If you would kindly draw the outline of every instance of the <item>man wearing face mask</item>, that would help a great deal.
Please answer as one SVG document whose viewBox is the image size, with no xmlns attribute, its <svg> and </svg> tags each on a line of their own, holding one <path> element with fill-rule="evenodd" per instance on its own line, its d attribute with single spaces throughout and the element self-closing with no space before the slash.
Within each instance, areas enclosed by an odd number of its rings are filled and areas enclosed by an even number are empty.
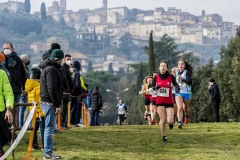
<svg viewBox="0 0 240 160">
<path fill-rule="evenodd" d="M 61 70 L 62 76 L 64 89 L 63 96 L 63 101 L 62 106 L 63 104 L 63 109 L 61 113 L 61 127 L 67 129 L 70 127 L 68 126 L 67 125 L 67 116 L 68 108 L 68 104 L 70 100 L 70 92 L 73 87 L 72 86 L 72 81 L 71 74 L 69 68 L 71 64 L 71 55 L 67 54 L 65 54 L 64 63 L 63 62 Z"/>
<path fill-rule="evenodd" d="M 20 102 L 21 98 L 21 94 L 26 92 L 25 91 L 26 75 L 26 73 L 23 64 L 21 60 L 17 54 L 14 50 L 13 45 L 10 43 L 8 42 L 3 44 L 3 52 L 5 56 L 6 59 L 5 68 L 9 71 L 11 79 L 10 81 L 11 85 L 14 95 L 14 101 L 16 102 Z M 17 115 L 15 115 L 14 114 L 16 122 L 15 120 L 16 125 L 18 123 L 17 118 L 18 120 Z"/>
<path fill-rule="evenodd" d="M 57 155 L 53 154 L 53 150 L 52 134 L 54 133 L 55 129 L 55 114 L 60 113 L 61 111 L 61 106 L 63 90 L 63 85 L 61 72 L 60 70 L 64 55 L 63 51 L 59 49 L 54 49 L 56 50 L 53 50 L 50 57 L 44 61 L 39 66 L 42 70 L 40 78 L 40 92 L 41 102 L 40 106 L 44 114 L 45 119 L 44 138 L 44 159 L 61 159 L 61 157 Z"/>
<path fill-rule="evenodd" d="M 26 74 L 26 78 L 29 79 L 30 77 L 28 66 L 30 63 L 29 58 L 27 54 L 24 54 L 20 55 L 20 60 L 21 58 Z M 19 109 L 18 125 L 20 129 L 23 126 L 24 122 L 24 114 L 26 110 L 26 106 L 20 106 Z M 27 101 L 27 95 L 26 91 L 25 93 L 23 92 L 21 96 L 21 98 L 20 102 L 23 103 L 27 103 L 28 99 Z M 26 117 L 28 115 L 27 113 Z"/>
</svg>

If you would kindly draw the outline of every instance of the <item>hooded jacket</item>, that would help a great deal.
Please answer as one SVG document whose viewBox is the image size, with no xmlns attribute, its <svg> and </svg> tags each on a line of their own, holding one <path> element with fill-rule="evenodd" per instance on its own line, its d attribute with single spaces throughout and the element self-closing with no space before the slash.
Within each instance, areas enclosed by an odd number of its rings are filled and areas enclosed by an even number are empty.
<svg viewBox="0 0 240 160">
<path fill-rule="evenodd" d="M 42 70 L 40 78 L 40 91 L 41 101 L 46 102 L 52 103 L 55 107 L 59 107 L 61 104 L 62 97 L 63 91 L 63 85 L 62 78 L 60 70 L 61 66 L 54 61 L 47 59 L 41 63 L 39 67 L 42 69 Z"/>
<path fill-rule="evenodd" d="M 36 80 L 31 79 L 27 79 L 25 87 L 26 91 L 28 94 L 28 102 L 31 102 L 29 103 L 33 102 L 33 101 L 38 103 L 37 106 L 37 117 L 43 117 L 44 115 L 40 107 L 40 100 L 41 102 L 40 93 L 40 82 Z M 29 108 L 31 111 L 32 107 L 32 106 L 30 106 Z"/>
<path fill-rule="evenodd" d="M 25 69 L 21 60 L 17 54 L 16 52 L 13 52 L 9 55 L 5 55 L 6 59 L 6 63 L 5 67 L 9 72 L 11 77 L 11 81 L 10 81 L 13 92 L 13 93 L 20 94 L 23 92 L 21 91 L 25 89 L 26 78 L 26 74 Z"/>
<path fill-rule="evenodd" d="M 5 106 L 13 107 L 14 97 L 12 89 L 6 73 L 4 70 L 0 69 L 0 112 L 3 112 L 5 110 Z"/>
<path fill-rule="evenodd" d="M 91 110 L 95 110 L 93 111 L 97 110 L 101 110 L 102 108 L 102 97 L 98 90 L 94 89 L 92 93 L 90 98 L 90 102 Z"/>
</svg>

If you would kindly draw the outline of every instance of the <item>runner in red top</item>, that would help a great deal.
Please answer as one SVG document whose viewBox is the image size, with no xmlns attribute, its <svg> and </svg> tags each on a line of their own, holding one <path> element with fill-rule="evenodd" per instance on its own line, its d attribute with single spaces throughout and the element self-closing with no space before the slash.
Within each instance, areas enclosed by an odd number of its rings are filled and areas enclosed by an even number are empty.
<svg viewBox="0 0 240 160">
<path fill-rule="evenodd" d="M 155 76 L 153 80 L 153 85 L 156 86 L 152 88 L 155 90 L 157 90 L 157 97 L 156 101 L 157 109 L 157 113 L 158 113 L 160 117 L 160 121 L 161 125 L 160 124 L 161 132 L 163 137 L 162 142 L 166 142 L 167 140 L 166 131 L 166 127 L 165 125 L 167 121 L 169 125 L 170 130 L 171 129 L 173 128 L 174 118 L 174 110 L 173 106 L 174 100 L 173 102 L 172 87 L 172 83 L 175 87 L 177 93 L 179 91 L 179 87 L 174 76 L 167 71 L 168 67 L 167 63 L 165 61 L 161 61 L 160 63 L 159 70 L 160 72 Z"/>
</svg>

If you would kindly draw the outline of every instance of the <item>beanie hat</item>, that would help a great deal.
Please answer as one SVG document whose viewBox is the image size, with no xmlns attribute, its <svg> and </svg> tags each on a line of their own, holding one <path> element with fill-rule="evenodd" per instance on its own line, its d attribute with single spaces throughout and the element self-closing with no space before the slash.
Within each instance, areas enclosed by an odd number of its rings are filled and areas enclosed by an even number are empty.
<svg viewBox="0 0 240 160">
<path fill-rule="evenodd" d="M 4 54 L 1 52 L 0 53 L 0 64 L 4 62 L 5 58 Z"/>
<path fill-rule="evenodd" d="M 57 60 L 55 61 L 60 60 L 64 58 L 64 52 L 60 49 L 54 49 L 51 54 L 51 55 L 50 59 L 53 60 Z"/>
<path fill-rule="evenodd" d="M 40 79 L 41 72 L 40 69 L 36 68 L 34 68 L 30 71 L 32 71 L 32 79 Z"/>
<path fill-rule="evenodd" d="M 73 63 L 73 67 L 79 71 L 81 69 L 81 65 L 79 61 L 74 61 Z"/>
</svg>

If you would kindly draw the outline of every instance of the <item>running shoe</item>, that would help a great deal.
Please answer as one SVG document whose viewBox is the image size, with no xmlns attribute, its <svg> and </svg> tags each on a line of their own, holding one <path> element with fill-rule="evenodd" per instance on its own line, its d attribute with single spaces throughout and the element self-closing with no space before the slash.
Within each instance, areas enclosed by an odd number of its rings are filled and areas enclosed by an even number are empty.
<svg viewBox="0 0 240 160">
<path fill-rule="evenodd" d="M 173 129 L 173 124 L 169 124 L 169 128 L 172 129 Z"/>
<path fill-rule="evenodd" d="M 182 129 L 183 124 L 181 123 L 183 122 L 179 122 L 178 124 L 178 128 L 181 129 Z"/>
<path fill-rule="evenodd" d="M 167 142 L 167 138 L 168 137 L 164 136 L 163 135 L 162 142 Z"/>
</svg>

